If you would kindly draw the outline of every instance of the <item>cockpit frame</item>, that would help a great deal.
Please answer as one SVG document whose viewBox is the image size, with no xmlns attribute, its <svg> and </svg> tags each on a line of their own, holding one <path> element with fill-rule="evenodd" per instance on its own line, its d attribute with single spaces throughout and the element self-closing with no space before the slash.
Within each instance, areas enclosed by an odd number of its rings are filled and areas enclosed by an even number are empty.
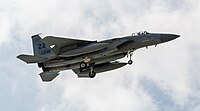
<svg viewBox="0 0 200 111">
<path fill-rule="evenodd" d="M 132 36 L 144 35 L 151 34 L 149 32 L 145 31 L 139 31 L 141 32 L 133 33 L 132 32 Z"/>
</svg>

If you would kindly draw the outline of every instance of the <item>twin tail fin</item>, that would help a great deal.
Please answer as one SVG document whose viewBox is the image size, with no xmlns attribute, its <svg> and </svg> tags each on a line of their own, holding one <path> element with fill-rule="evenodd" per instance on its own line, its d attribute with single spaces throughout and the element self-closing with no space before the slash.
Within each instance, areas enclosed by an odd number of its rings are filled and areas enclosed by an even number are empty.
<svg viewBox="0 0 200 111">
<path fill-rule="evenodd" d="M 34 55 L 28 55 L 22 54 L 16 57 L 23 61 L 27 63 L 38 63 L 43 62 L 47 60 L 56 56 L 54 52 L 52 50 L 50 46 L 46 43 L 45 42 L 39 35 L 34 35 L 30 38 L 32 38 L 33 49 Z"/>
</svg>

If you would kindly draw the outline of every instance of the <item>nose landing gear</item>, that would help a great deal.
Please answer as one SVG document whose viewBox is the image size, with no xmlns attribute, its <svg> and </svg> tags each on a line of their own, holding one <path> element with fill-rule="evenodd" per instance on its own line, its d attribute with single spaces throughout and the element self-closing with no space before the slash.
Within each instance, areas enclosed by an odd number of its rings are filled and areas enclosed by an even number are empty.
<svg viewBox="0 0 200 111">
<path fill-rule="evenodd" d="M 135 50 L 132 49 L 130 50 L 128 50 L 127 55 L 127 57 L 130 57 L 130 61 L 129 59 L 128 63 L 130 65 L 134 62 L 132 61 L 133 51 Z"/>
</svg>

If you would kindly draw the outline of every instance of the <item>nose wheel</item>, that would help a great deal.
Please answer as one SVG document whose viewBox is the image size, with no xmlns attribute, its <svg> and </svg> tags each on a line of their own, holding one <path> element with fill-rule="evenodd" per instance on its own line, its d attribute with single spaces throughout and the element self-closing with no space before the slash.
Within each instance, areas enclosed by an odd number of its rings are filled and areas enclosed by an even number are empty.
<svg viewBox="0 0 200 111">
<path fill-rule="evenodd" d="M 129 60 L 128 63 L 130 65 L 134 62 L 131 60 Z"/>
</svg>

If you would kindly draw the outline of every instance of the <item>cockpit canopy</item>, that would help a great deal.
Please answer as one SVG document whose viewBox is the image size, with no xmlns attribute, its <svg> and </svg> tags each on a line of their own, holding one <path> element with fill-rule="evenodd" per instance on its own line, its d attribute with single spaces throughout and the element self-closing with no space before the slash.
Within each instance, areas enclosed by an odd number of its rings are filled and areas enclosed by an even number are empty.
<svg viewBox="0 0 200 111">
<path fill-rule="evenodd" d="M 145 31 L 139 31 L 141 32 L 133 33 L 132 32 L 132 36 L 144 35 L 149 34 L 151 34 L 149 32 Z"/>
</svg>

